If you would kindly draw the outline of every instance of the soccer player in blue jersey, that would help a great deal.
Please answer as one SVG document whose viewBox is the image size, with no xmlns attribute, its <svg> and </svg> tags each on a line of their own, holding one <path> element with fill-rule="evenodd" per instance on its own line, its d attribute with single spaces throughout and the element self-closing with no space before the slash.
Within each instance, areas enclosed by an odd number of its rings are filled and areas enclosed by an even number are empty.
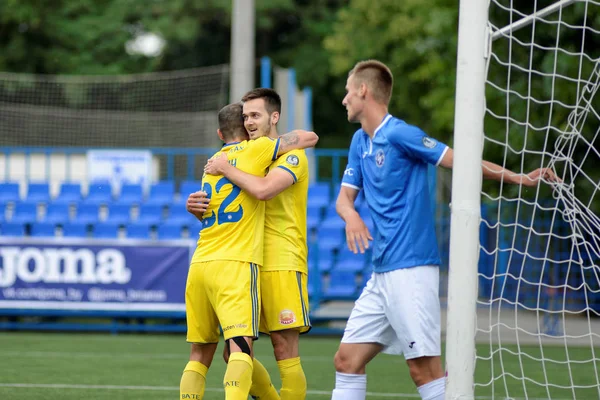
<svg viewBox="0 0 600 400">
<path fill-rule="evenodd" d="M 390 115 L 387 111 L 393 85 L 393 76 L 388 67 L 377 60 L 360 61 L 349 73 L 343 102 L 350 122 L 359 122 L 362 126 L 353 136 L 336 208 L 346 225 L 347 244 L 352 251 L 363 253 L 373 239 L 373 273 L 351 313 L 339 348 L 335 356 L 336 382 L 331 400 L 364 400 L 366 396 L 366 365 L 379 353 L 404 354 L 412 378 L 423 400 L 444 400 L 445 380 L 441 360 L 441 329 L 439 295 L 439 258 L 427 181 L 427 164 L 453 168 L 453 150 L 444 144 L 428 136 L 420 129 Z M 483 177 L 508 183 L 535 186 L 543 178 L 547 181 L 557 181 L 553 171 L 540 168 L 526 175 L 517 174 L 490 162 L 483 161 Z M 374 225 L 374 239 L 353 205 L 360 190 L 364 190 Z"/>
</svg>

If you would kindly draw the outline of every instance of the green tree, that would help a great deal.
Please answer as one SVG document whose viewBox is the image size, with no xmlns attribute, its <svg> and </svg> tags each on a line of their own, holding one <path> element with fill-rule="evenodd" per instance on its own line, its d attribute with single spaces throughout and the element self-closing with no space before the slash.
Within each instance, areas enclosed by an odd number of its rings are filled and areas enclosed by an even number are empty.
<svg viewBox="0 0 600 400">
<path fill-rule="evenodd" d="M 368 0 L 351 0 L 348 6 L 339 10 L 334 24 L 333 33 L 324 40 L 324 46 L 331 53 L 330 58 L 332 73 L 345 78 L 347 73 L 358 60 L 377 59 L 386 63 L 390 67 L 395 78 L 394 90 L 390 107 L 392 113 L 421 127 L 435 137 L 448 141 L 452 130 L 455 75 L 457 16 L 458 8 L 456 2 L 447 0 L 435 0 L 424 2 L 417 0 L 379 0 L 375 2 Z"/>
</svg>

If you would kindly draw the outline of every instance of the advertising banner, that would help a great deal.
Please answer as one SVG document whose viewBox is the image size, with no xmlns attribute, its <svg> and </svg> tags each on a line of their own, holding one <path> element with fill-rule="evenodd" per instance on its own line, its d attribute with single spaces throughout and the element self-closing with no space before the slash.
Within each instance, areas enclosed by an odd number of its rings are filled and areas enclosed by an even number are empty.
<svg viewBox="0 0 600 400">
<path fill-rule="evenodd" d="M 185 311 L 184 294 L 188 268 L 195 244 L 189 240 L 166 241 L 111 240 L 69 239 L 65 238 L 53 239 L 3 238 L 0 242 L 0 309 L 36 309 L 124 311 Z"/>
<path fill-rule="evenodd" d="M 88 176 L 88 182 L 101 181 L 105 181 L 110 182 L 112 187 L 118 189 L 124 184 L 140 184 L 147 190 L 152 181 L 152 152 L 144 150 L 130 150 L 116 149 L 114 150 L 90 150 L 87 152 Z"/>
</svg>

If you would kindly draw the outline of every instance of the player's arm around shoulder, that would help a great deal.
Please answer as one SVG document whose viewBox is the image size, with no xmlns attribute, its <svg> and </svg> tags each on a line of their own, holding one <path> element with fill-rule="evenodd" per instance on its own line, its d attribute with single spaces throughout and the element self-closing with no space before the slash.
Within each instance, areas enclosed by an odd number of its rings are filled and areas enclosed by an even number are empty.
<svg viewBox="0 0 600 400">
<path fill-rule="evenodd" d="M 280 141 L 278 149 L 277 156 L 280 156 L 290 151 L 298 149 L 304 149 L 314 147 L 317 143 L 319 139 L 318 135 L 315 132 L 302 130 L 295 130 L 288 133 L 281 135 L 278 140 Z"/>
<path fill-rule="evenodd" d="M 295 183 L 297 176 L 289 169 L 296 167 L 299 163 L 299 157 L 293 154 L 281 157 L 272 164 L 271 171 L 264 177 L 257 176 L 243 171 L 230 164 L 226 157 L 221 156 L 210 160 L 205 167 L 205 172 L 212 175 L 223 175 L 246 192 L 259 200 L 269 200 L 277 195 Z M 284 162 L 280 161 L 281 158 L 286 158 Z M 283 166 L 287 163 L 287 167 Z"/>
<path fill-rule="evenodd" d="M 279 157 L 271 166 L 268 174 L 262 181 L 256 197 L 261 200 L 269 200 L 276 196 L 297 182 L 302 181 L 308 178 L 308 160 L 304 150 L 293 150 Z"/>
</svg>

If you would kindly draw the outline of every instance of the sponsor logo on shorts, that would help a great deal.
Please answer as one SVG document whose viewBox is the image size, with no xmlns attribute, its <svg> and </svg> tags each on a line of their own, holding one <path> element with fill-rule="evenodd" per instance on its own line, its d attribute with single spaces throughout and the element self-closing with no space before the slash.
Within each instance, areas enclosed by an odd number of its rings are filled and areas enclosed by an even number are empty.
<svg viewBox="0 0 600 400">
<path fill-rule="evenodd" d="M 413 341 L 411 343 L 410 341 L 409 348 L 411 348 L 412 350 L 413 346 L 417 343 Z"/>
<path fill-rule="evenodd" d="M 279 317 L 279 322 L 284 325 L 288 325 L 292 324 L 296 321 L 296 317 L 294 313 L 290 310 L 284 310 L 280 312 Z"/>
<path fill-rule="evenodd" d="M 243 329 L 247 328 L 247 325 L 245 324 L 237 324 L 233 325 L 230 325 L 222 328 L 224 332 L 235 328 L 239 329 Z"/>
</svg>

